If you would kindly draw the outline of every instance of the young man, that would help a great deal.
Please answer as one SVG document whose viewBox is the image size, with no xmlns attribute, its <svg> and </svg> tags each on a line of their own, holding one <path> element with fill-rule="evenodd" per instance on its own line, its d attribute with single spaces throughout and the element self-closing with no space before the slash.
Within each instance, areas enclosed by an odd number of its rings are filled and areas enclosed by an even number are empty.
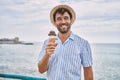
<svg viewBox="0 0 120 80">
<path fill-rule="evenodd" d="M 40 73 L 43 73 L 47 71 L 47 80 L 81 80 L 81 68 L 83 65 L 84 75 L 84 79 L 87 80 L 93 80 L 92 62 L 92 56 L 90 47 L 88 42 L 82 38 L 74 34 L 71 30 L 71 26 L 73 23 L 75 19 L 75 13 L 72 8 L 67 5 L 59 5 L 57 6 L 51 10 L 50 16 L 51 22 L 55 25 L 59 32 L 56 39 L 56 43 L 52 43 L 47 40 L 45 41 L 41 51 L 40 53 L 38 67 Z"/>
</svg>

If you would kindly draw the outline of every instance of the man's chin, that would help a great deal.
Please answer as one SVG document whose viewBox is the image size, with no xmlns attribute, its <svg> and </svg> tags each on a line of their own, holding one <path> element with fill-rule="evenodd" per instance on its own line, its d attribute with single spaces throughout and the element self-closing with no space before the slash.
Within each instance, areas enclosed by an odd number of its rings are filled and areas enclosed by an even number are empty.
<svg viewBox="0 0 120 80">
<path fill-rule="evenodd" d="M 59 31 L 63 34 L 64 34 L 68 32 L 69 31 Z"/>
</svg>

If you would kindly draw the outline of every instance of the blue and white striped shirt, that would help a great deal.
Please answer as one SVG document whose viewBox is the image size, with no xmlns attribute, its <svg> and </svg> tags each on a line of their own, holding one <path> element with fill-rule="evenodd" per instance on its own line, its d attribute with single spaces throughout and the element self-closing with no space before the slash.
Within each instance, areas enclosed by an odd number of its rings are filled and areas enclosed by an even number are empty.
<svg viewBox="0 0 120 80">
<path fill-rule="evenodd" d="M 86 67 L 88 67 L 92 65 L 92 58 L 91 49 L 88 42 L 87 41 L 72 33 L 71 33 L 70 37 L 62 44 L 62 43 L 58 36 L 56 42 L 58 43 L 57 47 L 55 49 L 54 54 L 52 54 L 49 60 L 48 66 L 49 66 L 47 73 L 47 80 L 81 80 L 81 66 Z M 44 44 L 40 53 L 39 59 L 40 61 L 43 57 L 45 53 L 45 48 L 48 42 L 48 41 L 47 39 L 44 43 Z"/>
</svg>

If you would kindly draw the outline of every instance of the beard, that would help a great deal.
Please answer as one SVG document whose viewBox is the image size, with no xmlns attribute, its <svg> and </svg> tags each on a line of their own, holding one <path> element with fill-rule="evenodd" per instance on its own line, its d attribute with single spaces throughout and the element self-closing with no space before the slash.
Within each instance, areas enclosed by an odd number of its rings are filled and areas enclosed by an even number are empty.
<svg viewBox="0 0 120 80">
<path fill-rule="evenodd" d="M 65 24 L 59 24 L 57 27 L 58 31 L 63 34 L 67 33 L 69 31 L 71 27 L 71 25 L 67 23 L 63 23 Z"/>
</svg>

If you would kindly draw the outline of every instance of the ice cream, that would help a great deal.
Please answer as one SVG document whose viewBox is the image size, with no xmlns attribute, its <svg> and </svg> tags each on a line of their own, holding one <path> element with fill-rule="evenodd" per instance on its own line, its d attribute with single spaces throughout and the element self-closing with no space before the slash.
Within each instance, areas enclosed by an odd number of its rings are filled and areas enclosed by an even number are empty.
<svg viewBox="0 0 120 80">
<path fill-rule="evenodd" d="M 55 43 L 56 35 L 55 31 L 51 30 L 48 35 L 49 37 L 49 42 Z"/>
</svg>

